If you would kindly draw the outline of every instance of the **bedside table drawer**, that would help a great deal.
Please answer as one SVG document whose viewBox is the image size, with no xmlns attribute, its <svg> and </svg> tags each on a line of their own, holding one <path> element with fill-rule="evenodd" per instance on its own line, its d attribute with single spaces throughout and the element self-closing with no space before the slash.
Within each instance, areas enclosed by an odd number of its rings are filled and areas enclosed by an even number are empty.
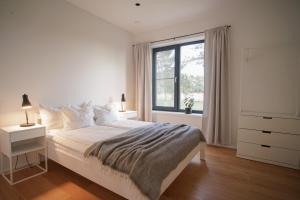
<svg viewBox="0 0 300 200">
<path fill-rule="evenodd" d="M 16 132 L 11 133 L 11 142 L 13 142 L 29 139 L 39 137 L 41 137 L 45 135 L 45 128 L 41 127 L 43 128 L 39 128 L 27 130 Z"/>
<path fill-rule="evenodd" d="M 137 117 L 137 112 L 135 111 L 127 111 L 123 112 L 119 112 L 119 117 L 122 119 L 136 119 Z"/>
</svg>

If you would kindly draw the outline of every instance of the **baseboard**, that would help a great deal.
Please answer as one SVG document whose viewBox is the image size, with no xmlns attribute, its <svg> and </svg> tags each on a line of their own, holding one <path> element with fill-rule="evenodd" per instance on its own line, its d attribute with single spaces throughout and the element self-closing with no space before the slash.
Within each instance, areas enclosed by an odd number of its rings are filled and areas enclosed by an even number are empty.
<svg viewBox="0 0 300 200">
<path fill-rule="evenodd" d="M 208 146 L 212 146 L 217 147 L 227 148 L 236 150 L 237 148 L 237 147 L 233 145 L 229 146 L 224 145 L 212 144 L 208 144 Z"/>
</svg>

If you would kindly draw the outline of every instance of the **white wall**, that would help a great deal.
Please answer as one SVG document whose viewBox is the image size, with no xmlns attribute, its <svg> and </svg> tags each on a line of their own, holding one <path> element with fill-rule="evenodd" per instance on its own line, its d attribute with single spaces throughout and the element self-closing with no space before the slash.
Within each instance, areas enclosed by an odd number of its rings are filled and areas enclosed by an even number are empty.
<svg viewBox="0 0 300 200">
<path fill-rule="evenodd" d="M 126 72 L 131 63 L 131 53 L 132 35 L 62 0 L 1 0 L 0 5 L 0 126 L 5 125 L 19 123 L 24 119 L 24 115 L 20 113 L 21 95 L 27 93 L 34 107 L 41 103 L 54 106 L 71 103 L 80 103 L 86 100 L 91 100 L 95 103 L 104 104 L 111 100 L 119 101 L 123 92 L 131 93 L 127 89 Z M 131 102 L 131 95 L 127 95 L 127 99 Z"/>
<path fill-rule="evenodd" d="M 198 32 L 221 25 L 231 25 L 232 34 L 231 37 L 232 44 L 231 49 L 230 82 L 231 92 L 231 120 L 232 142 L 236 146 L 236 136 L 238 124 L 238 117 L 240 106 L 240 71 L 242 64 L 242 52 L 243 48 L 268 48 L 286 46 L 300 46 L 300 25 L 299 27 L 300 14 L 299 10 L 300 6 L 300 1 L 296 0 L 228 0 L 222 1 L 215 7 L 199 15 L 196 20 L 168 27 L 163 29 L 136 35 L 135 40 L 139 42 L 158 40 L 171 37 Z M 168 118 L 173 119 L 172 114 Z M 165 114 L 163 119 L 166 119 Z"/>
</svg>

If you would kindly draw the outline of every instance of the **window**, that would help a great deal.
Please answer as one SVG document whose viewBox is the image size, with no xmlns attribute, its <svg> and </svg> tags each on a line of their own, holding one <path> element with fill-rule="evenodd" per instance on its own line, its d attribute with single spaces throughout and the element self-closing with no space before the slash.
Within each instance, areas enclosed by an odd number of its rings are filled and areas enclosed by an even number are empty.
<svg viewBox="0 0 300 200">
<path fill-rule="evenodd" d="M 153 110 L 172 111 L 183 111 L 185 107 L 183 102 L 186 97 L 193 97 L 195 101 L 193 108 L 193 112 L 199 113 L 203 113 L 203 102 L 204 80 L 204 40 L 157 48 L 153 49 Z"/>
</svg>

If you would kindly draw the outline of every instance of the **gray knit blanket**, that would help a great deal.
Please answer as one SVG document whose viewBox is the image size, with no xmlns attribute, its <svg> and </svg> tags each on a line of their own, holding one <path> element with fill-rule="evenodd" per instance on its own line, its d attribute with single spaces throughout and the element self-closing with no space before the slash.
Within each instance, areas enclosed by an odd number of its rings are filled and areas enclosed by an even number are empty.
<svg viewBox="0 0 300 200">
<path fill-rule="evenodd" d="M 95 156 L 101 161 L 103 165 L 110 166 L 111 168 L 124 173 L 128 175 L 142 193 L 152 200 L 157 200 L 160 196 L 160 190 L 162 182 L 177 166 L 200 142 L 205 140 L 200 130 L 194 127 L 181 124 L 157 123 L 152 124 L 133 129 L 125 133 L 110 139 L 104 141 L 96 142 L 85 151 L 85 156 Z"/>
</svg>

